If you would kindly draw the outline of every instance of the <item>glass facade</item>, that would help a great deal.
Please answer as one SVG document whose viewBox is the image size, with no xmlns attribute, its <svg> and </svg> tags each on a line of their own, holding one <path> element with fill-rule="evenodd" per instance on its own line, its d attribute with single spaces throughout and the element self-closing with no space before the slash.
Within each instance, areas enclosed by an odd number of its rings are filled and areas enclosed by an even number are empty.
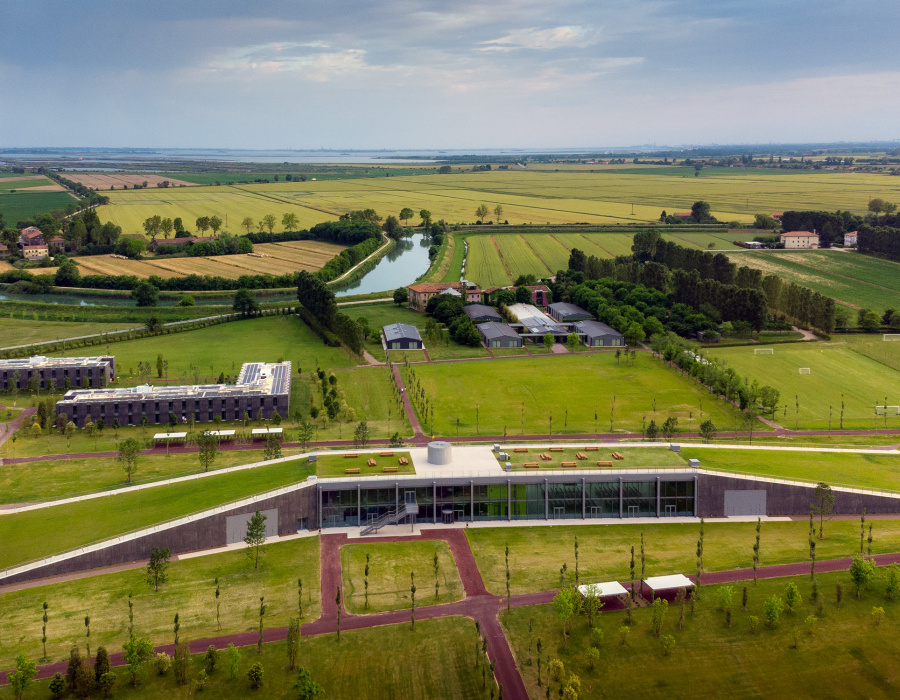
<svg viewBox="0 0 900 700">
<path fill-rule="evenodd" d="M 620 481 L 544 483 L 451 484 L 399 487 L 360 488 L 358 500 L 356 487 L 344 490 L 322 488 L 321 493 L 321 524 L 323 528 L 361 526 L 396 508 L 398 496 L 401 503 L 407 498 L 407 492 L 413 492 L 419 508 L 417 522 L 424 524 L 501 520 L 592 519 L 628 517 L 656 517 L 658 503 L 660 517 L 692 517 L 695 511 L 695 486 L 693 481 L 660 481 L 658 492 L 656 479 L 649 481 L 624 481 Z"/>
</svg>

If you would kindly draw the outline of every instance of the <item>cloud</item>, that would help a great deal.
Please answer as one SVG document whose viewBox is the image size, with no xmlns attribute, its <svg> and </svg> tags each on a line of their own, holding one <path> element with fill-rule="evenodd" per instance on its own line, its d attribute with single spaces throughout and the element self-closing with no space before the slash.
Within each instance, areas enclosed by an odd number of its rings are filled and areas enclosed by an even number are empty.
<svg viewBox="0 0 900 700">
<path fill-rule="evenodd" d="M 555 28 L 541 29 L 530 28 L 515 31 L 497 39 L 481 42 L 483 51 L 511 51 L 523 49 L 534 50 L 548 50 L 564 48 L 585 48 L 594 44 L 599 40 L 598 32 L 577 26 L 560 26 Z"/>
<path fill-rule="evenodd" d="M 371 68 L 366 62 L 366 51 L 359 49 L 343 49 L 333 50 L 328 43 L 321 41 L 304 42 L 276 42 L 237 48 L 209 60 L 198 69 L 198 73 L 215 74 L 222 76 L 248 77 L 274 73 L 296 73 L 312 81 L 325 82 L 343 76 L 358 73 Z"/>
</svg>

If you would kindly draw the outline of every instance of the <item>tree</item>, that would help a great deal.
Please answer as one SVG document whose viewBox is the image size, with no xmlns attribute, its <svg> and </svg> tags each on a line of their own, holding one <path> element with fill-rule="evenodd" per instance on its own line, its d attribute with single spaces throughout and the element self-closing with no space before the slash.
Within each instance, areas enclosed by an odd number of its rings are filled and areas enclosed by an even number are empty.
<svg viewBox="0 0 900 700">
<path fill-rule="evenodd" d="M 781 613 L 784 607 L 784 601 L 778 595 L 773 595 L 764 602 L 764 612 L 767 626 L 774 628 L 778 625 Z"/>
<path fill-rule="evenodd" d="M 61 673 L 57 672 L 51 679 L 48 688 L 51 693 L 54 700 L 59 700 L 65 691 L 66 687 L 65 680 Z"/>
<path fill-rule="evenodd" d="M 830 486 L 824 482 L 820 482 L 815 488 L 813 505 L 811 507 L 813 512 L 819 516 L 819 539 L 824 539 L 823 530 L 823 521 L 826 516 L 830 516 L 833 510 L 835 499 L 834 495 Z"/>
<path fill-rule="evenodd" d="M 709 203 L 702 201 L 697 201 L 692 205 L 691 214 L 692 219 L 697 223 L 710 223 L 716 220 L 711 216 Z"/>
<path fill-rule="evenodd" d="M 875 578 L 877 574 L 875 566 L 872 560 L 866 558 L 861 554 L 856 554 L 850 567 L 849 574 L 856 588 L 856 597 L 861 599 L 861 589 L 869 584 Z"/>
<path fill-rule="evenodd" d="M 278 459 L 282 457 L 281 443 L 276 434 L 267 434 L 264 452 L 264 460 L 268 461 L 269 460 Z"/>
<path fill-rule="evenodd" d="M 292 212 L 284 214 L 282 218 L 282 226 L 285 231 L 291 232 L 297 227 L 299 222 L 296 214 Z"/>
<path fill-rule="evenodd" d="M 160 223 L 160 228 L 163 233 L 165 239 L 168 239 L 169 235 L 170 235 L 174 228 L 174 223 L 172 219 L 167 217 L 162 219 Z"/>
<path fill-rule="evenodd" d="M 216 215 L 209 218 L 209 226 L 212 231 L 214 236 L 217 235 L 219 230 L 223 224 L 222 219 Z"/>
<path fill-rule="evenodd" d="M 417 588 L 414 581 L 414 572 L 411 572 L 410 577 L 411 583 L 410 587 L 411 599 L 411 627 L 414 632 L 415 629 L 415 595 Z"/>
<path fill-rule="evenodd" d="M 485 204 L 480 204 L 476 209 L 476 216 L 479 221 L 482 222 L 489 212 L 488 208 Z"/>
<path fill-rule="evenodd" d="M 97 649 L 94 666 L 96 680 L 99 681 L 102 676 L 110 671 L 111 666 L 108 653 L 105 647 L 101 646 Z"/>
<path fill-rule="evenodd" d="M 302 448 L 301 449 L 307 449 L 314 436 L 314 427 L 312 423 L 308 421 L 301 421 L 298 426 L 295 435 Z"/>
<path fill-rule="evenodd" d="M 138 307 L 154 307 L 157 305 L 159 292 L 158 288 L 146 281 L 140 281 L 132 290 L 132 297 L 135 301 Z"/>
<path fill-rule="evenodd" d="M 386 219 L 382 227 L 387 236 L 393 239 L 399 239 L 403 232 L 403 228 L 400 224 L 398 218 L 390 214 Z"/>
<path fill-rule="evenodd" d="M 555 341 L 554 336 L 550 333 L 546 333 L 543 337 L 543 344 L 545 348 L 549 350 L 553 347 Z"/>
<path fill-rule="evenodd" d="M 427 230 L 431 228 L 432 215 L 430 211 L 426 209 L 421 209 L 419 213 L 421 220 L 421 226 Z"/>
<path fill-rule="evenodd" d="M 562 631 L 564 640 L 564 648 L 567 648 L 567 642 L 569 634 L 571 622 L 576 612 L 576 603 L 574 597 L 579 594 L 575 588 L 567 587 L 559 591 L 553 599 L 552 603 L 554 611 L 562 627 Z"/>
<path fill-rule="evenodd" d="M 261 222 L 264 227 L 268 229 L 270 236 L 273 232 L 274 228 L 276 224 L 276 217 L 271 214 L 267 214 L 262 218 Z"/>
<path fill-rule="evenodd" d="M 503 208 L 499 203 L 494 207 L 493 212 L 496 218 L 496 222 L 499 224 L 502 217 L 503 212 Z"/>
<path fill-rule="evenodd" d="M 700 424 L 700 435 L 705 443 L 710 443 L 717 435 L 717 429 L 711 420 L 707 420 Z"/>
<path fill-rule="evenodd" d="M 96 679 L 97 680 L 98 687 L 102 693 L 104 698 L 108 699 L 112 697 L 112 693 L 117 681 L 117 677 L 115 673 L 111 671 L 108 671 Z"/>
<path fill-rule="evenodd" d="M 678 432 L 678 419 L 673 416 L 669 416 L 664 422 L 662 426 L 662 434 L 667 441 L 671 440 Z"/>
<path fill-rule="evenodd" d="M 37 672 L 36 663 L 28 660 L 24 653 L 20 653 L 15 659 L 16 670 L 8 674 L 7 681 L 12 689 L 13 695 L 16 700 L 21 700 L 25 692 L 33 683 L 33 679 Z"/>
<path fill-rule="evenodd" d="M 245 288 L 240 288 L 236 293 L 234 297 L 232 309 L 235 313 L 241 313 L 244 318 L 253 316 L 259 313 L 260 307 L 251 291 Z"/>
<path fill-rule="evenodd" d="M 636 346 L 643 342 L 646 336 L 642 325 L 635 321 L 630 324 L 624 333 L 626 344 L 631 347 Z"/>
<path fill-rule="evenodd" d="M 515 302 L 520 303 L 530 304 L 532 301 L 532 295 L 531 290 L 528 289 L 527 286 L 521 285 L 516 288 L 515 293 Z"/>
<path fill-rule="evenodd" d="M 299 651 L 300 631 L 300 626 L 298 618 L 290 617 L 289 622 L 286 639 L 289 670 L 293 671 L 296 666 L 297 659 Z"/>
<path fill-rule="evenodd" d="M 119 461 L 126 473 L 126 483 L 131 483 L 132 475 L 137 468 L 137 464 L 141 455 L 142 448 L 140 442 L 134 438 L 128 438 L 119 444 L 117 460 Z"/>
<path fill-rule="evenodd" d="M 203 217 L 198 217 L 195 221 L 195 225 L 198 231 L 203 235 L 210 227 L 210 218 L 206 216 L 201 216 Z"/>
<path fill-rule="evenodd" d="M 170 554 L 169 548 L 162 548 L 153 546 L 151 551 L 151 555 L 148 564 L 146 574 L 146 579 L 148 584 L 154 587 L 154 591 L 158 591 L 160 585 L 166 583 L 168 579 L 167 569 L 169 564 Z"/>
<path fill-rule="evenodd" d="M 236 647 L 233 642 L 229 642 L 227 649 L 227 663 L 229 678 L 232 680 L 236 679 L 238 674 L 240 664 L 241 654 L 239 648 Z"/>
<path fill-rule="evenodd" d="M 652 442 L 657 438 L 658 434 L 658 429 L 657 425 L 655 421 L 651 419 L 645 430 L 645 435 L 646 439 Z"/>
<path fill-rule="evenodd" d="M 257 646 L 257 653 L 261 655 L 263 647 L 263 624 L 264 618 L 267 608 L 264 601 L 264 597 L 260 597 L 259 618 L 259 626 L 258 628 L 259 632 Z"/>
<path fill-rule="evenodd" d="M 299 700 L 311 700 L 317 696 L 324 695 L 324 691 L 316 682 L 312 680 L 310 672 L 305 668 L 302 667 L 298 669 L 298 680 L 293 687 L 298 693 Z"/>
<path fill-rule="evenodd" d="M 200 463 L 203 467 L 204 472 L 207 472 L 214 462 L 216 458 L 218 449 L 218 440 L 216 436 L 211 435 L 209 431 L 204 431 L 197 439 L 198 448 L 199 448 L 198 456 Z"/>
<path fill-rule="evenodd" d="M 886 587 L 885 589 L 886 595 L 889 600 L 893 600 L 900 587 L 900 565 L 894 563 L 886 567 Z"/>
<path fill-rule="evenodd" d="M 792 581 L 788 583 L 788 584 L 785 590 L 784 598 L 785 606 L 792 615 L 795 611 L 795 610 L 802 602 L 802 597 L 796 584 Z"/>
<path fill-rule="evenodd" d="M 123 660 L 128 668 L 128 673 L 130 674 L 132 686 L 136 686 L 138 676 L 141 672 L 146 661 L 150 659 L 153 652 L 153 646 L 149 640 L 145 638 L 136 638 L 132 635 L 129 639 L 123 646 Z"/>
<path fill-rule="evenodd" d="M 408 289 L 405 287 L 400 287 L 394 291 L 393 296 L 393 302 L 399 306 L 403 306 L 404 304 L 408 303 L 409 299 Z"/>
<path fill-rule="evenodd" d="M 248 546 L 248 555 L 254 559 L 254 569 L 258 568 L 259 556 L 261 552 L 265 553 L 266 532 L 266 528 L 265 524 L 267 516 L 258 509 L 248 522 L 247 527 L 246 534 L 243 540 Z"/>
<path fill-rule="evenodd" d="M 363 421 L 358 424 L 354 434 L 354 446 L 364 448 L 369 444 L 369 430 L 366 421 Z"/>
<path fill-rule="evenodd" d="M 254 222 L 253 218 L 248 216 L 249 217 L 244 217 L 241 223 L 241 227 L 245 229 L 248 235 L 254 226 Z"/>
<path fill-rule="evenodd" d="M 47 628 L 48 619 L 48 604 L 45 600 L 42 605 L 43 610 L 42 625 L 42 635 L 43 655 L 42 660 L 47 660 L 46 648 L 47 636 L 46 632 Z"/>
</svg>

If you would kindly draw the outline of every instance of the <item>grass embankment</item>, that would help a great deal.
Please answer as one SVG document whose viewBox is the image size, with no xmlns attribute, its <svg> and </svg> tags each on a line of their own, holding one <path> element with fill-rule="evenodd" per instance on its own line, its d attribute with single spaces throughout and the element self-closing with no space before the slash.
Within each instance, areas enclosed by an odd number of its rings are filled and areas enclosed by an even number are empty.
<svg viewBox="0 0 900 700">
<path fill-rule="evenodd" d="M 853 350 L 845 344 L 816 342 L 774 346 L 774 354 L 755 354 L 753 347 L 709 349 L 705 353 L 708 357 L 724 361 L 741 376 L 772 386 L 781 392 L 781 403 L 774 419 L 789 429 L 840 429 L 842 408 L 844 429 L 900 428 L 900 416 L 876 416 L 874 405 L 900 405 L 900 371 Z M 799 375 L 799 368 L 810 368 L 810 374 Z M 894 343 L 895 348 L 900 352 L 900 343 Z"/>
<path fill-rule="evenodd" d="M 14 514 L 0 515 L 0 540 L 5 544 L 0 550 L 0 568 L 10 567 L 119 535 L 301 481 L 314 472 L 304 460 L 275 464 L 255 469 L 209 477 L 203 480 L 174 484 Z"/>
<path fill-rule="evenodd" d="M 748 584 L 748 611 L 741 610 L 742 583 L 734 586 L 731 627 L 726 626 L 725 613 L 718 609 L 715 591 L 707 588 L 693 615 L 686 604 L 684 630 L 679 630 L 679 607 L 670 604 L 660 632 L 675 637 L 675 647 L 668 658 L 662 654 L 659 638 L 651 631 L 652 610 L 636 608 L 626 647 L 621 644 L 619 630 L 625 618 L 625 612 L 604 613 L 594 619 L 604 636 L 596 669 L 589 668 L 590 632 L 585 614 L 576 617 L 566 649 L 563 643 L 560 625 L 551 605 L 517 608 L 502 618 L 531 699 L 545 698 L 548 657 L 563 661 L 566 677 L 573 673 L 581 679 L 580 697 L 638 697 L 669 698 L 720 697 L 726 687 L 728 697 L 772 697 L 813 698 L 836 697 L 885 698 L 897 697 L 900 679 L 895 653 L 896 621 L 900 615 L 900 603 L 885 600 L 883 581 L 874 583 L 856 600 L 848 573 L 818 575 L 821 609 L 813 600 L 809 576 L 760 581 L 758 585 Z M 774 594 L 783 597 L 789 581 L 798 585 L 803 600 L 792 614 L 785 610 L 776 628 L 765 627 L 764 602 Z M 542 688 L 537 686 L 537 664 L 529 665 L 529 638 L 534 645 L 539 637 L 543 643 Z M 872 606 L 884 607 L 885 619 L 879 627 L 874 624 Z M 845 589 L 841 606 L 835 603 L 836 582 L 841 581 Z M 751 632 L 749 616 L 757 616 L 760 625 L 757 633 Z M 810 632 L 805 619 L 814 616 Z M 552 682 L 554 698 L 560 683 Z M 800 644 L 793 648 L 795 631 Z"/>
<path fill-rule="evenodd" d="M 332 478 L 348 476 L 345 470 L 349 468 L 358 468 L 361 473 L 348 475 L 353 477 L 360 476 L 383 476 L 385 467 L 397 467 L 397 474 L 415 474 L 415 469 L 410 458 L 409 452 L 402 451 L 386 450 L 393 456 L 382 456 L 378 453 L 361 452 L 355 457 L 349 457 L 344 454 L 324 455 L 320 454 L 317 458 L 317 473 L 320 478 Z M 409 463 L 404 465 L 399 464 L 399 458 L 406 458 Z M 375 460 L 376 466 L 367 466 L 370 459 Z"/>
<path fill-rule="evenodd" d="M 512 593 L 524 593 L 559 588 L 559 571 L 564 562 L 568 568 L 566 582 L 574 583 L 574 539 L 578 536 L 580 580 L 588 581 L 630 580 L 631 546 L 635 547 L 638 576 L 640 571 L 640 537 L 644 534 L 647 577 L 677 573 L 692 574 L 696 572 L 696 549 L 700 524 L 657 523 L 631 526 L 615 519 L 611 524 L 573 525 L 489 529 L 485 528 L 468 529 L 466 533 L 487 587 L 497 595 L 505 593 L 504 547 L 508 541 Z M 740 567 L 751 567 L 756 523 L 732 523 L 714 522 L 705 524 L 704 565 L 706 571 L 724 570 Z M 761 525 L 760 566 L 808 561 L 808 521 L 792 522 L 765 522 Z M 834 520 L 824 524 L 825 540 L 817 540 L 816 556 L 818 560 L 850 556 L 859 550 L 859 522 L 855 520 Z M 873 554 L 900 551 L 900 520 L 873 520 Z"/>
<path fill-rule="evenodd" d="M 349 612 L 361 614 L 411 608 L 411 573 L 415 572 L 416 598 L 417 607 L 453 602 L 464 598 L 464 591 L 454 560 L 447 544 L 442 541 L 412 541 L 408 542 L 360 544 L 346 545 L 341 548 L 341 560 L 344 591 L 344 604 Z M 369 608 L 365 609 L 365 595 L 364 576 L 366 561 L 366 554 L 370 554 L 369 571 Z M 439 595 L 435 597 L 434 554 L 438 555 L 438 569 Z"/>
<path fill-rule="evenodd" d="M 540 464 L 542 469 L 560 468 L 562 462 L 575 462 L 579 468 L 592 469 L 625 469 L 645 467 L 687 467 L 686 459 L 664 447 L 621 448 L 604 446 L 597 451 L 585 451 L 585 447 L 566 447 L 561 451 L 550 451 L 549 444 L 545 447 L 528 448 L 528 452 L 516 452 L 509 448 L 505 449 L 509 459 L 514 471 L 524 470 L 524 464 L 536 462 Z M 612 461 L 612 467 L 598 467 L 597 461 Z M 612 452 L 617 452 L 625 458 L 617 461 L 612 456 Z M 541 454 L 548 454 L 552 459 L 548 461 L 539 459 Z M 588 460 L 580 460 L 575 456 L 579 453 L 585 454 Z"/>
<path fill-rule="evenodd" d="M 698 458 L 703 468 L 793 479 L 818 483 L 823 482 L 833 485 L 900 491 L 900 453 L 865 454 L 755 450 L 704 449 L 699 447 L 684 447 L 681 452 L 685 459 Z"/>
<path fill-rule="evenodd" d="M 646 353 L 638 353 L 633 367 L 629 361 L 617 363 L 613 354 L 581 353 L 548 358 L 527 358 L 503 361 L 417 365 L 404 373 L 404 381 L 410 386 L 410 370 L 425 389 L 427 399 L 433 402 L 437 434 L 456 435 L 458 417 L 461 435 L 502 435 L 505 429 L 512 439 L 519 434 L 546 434 L 618 432 L 642 431 L 643 421 L 655 420 L 658 427 L 670 416 L 678 417 L 680 430 L 693 431 L 708 417 L 721 430 L 734 429 L 735 413 L 732 407 L 710 396 L 697 385 L 665 367 Z"/>
<path fill-rule="evenodd" d="M 170 562 L 168 570 L 169 580 L 156 591 L 148 585 L 144 568 L 83 578 L 0 594 L 4 623 L 0 629 L 0 667 L 10 667 L 16 654 L 24 652 L 33 659 L 41 656 L 41 628 L 42 602 L 49 603 L 48 655 L 53 662 L 67 658 L 72 642 L 84 638 L 84 615 L 91 616 L 91 648 L 103 645 L 118 652 L 128 637 L 128 595 L 132 595 L 136 635 L 149 637 L 155 644 L 172 643 L 174 613 L 179 613 L 180 639 L 209 637 L 258 629 L 259 596 L 265 596 L 267 607 L 265 627 L 283 626 L 298 613 L 298 577 L 303 579 L 303 623 L 317 619 L 320 611 L 319 541 L 316 536 L 267 545 L 266 554 L 261 554 L 258 570 L 244 549 Z M 216 622 L 215 578 L 220 586 L 220 629 Z"/>
<path fill-rule="evenodd" d="M 465 700 L 488 697 L 488 691 L 482 688 L 481 669 L 475 669 L 473 651 L 477 639 L 474 625 L 462 617 L 417 622 L 414 632 L 408 624 L 342 632 L 339 643 L 334 634 L 301 638 L 298 665 L 309 670 L 313 679 L 322 687 L 328 699 L 381 700 L 385 698 L 445 698 L 449 700 Z M 264 645 L 262 656 L 251 646 L 242 648 L 238 674 L 236 680 L 229 680 L 225 652 L 220 652 L 218 666 L 206 683 L 204 694 L 224 700 L 241 699 L 251 696 L 270 698 L 296 698 L 297 673 L 287 670 L 286 643 L 278 642 Z M 125 669 L 113 669 L 119 678 L 114 697 L 138 700 L 165 697 L 177 700 L 196 696 L 196 677 L 204 666 L 203 655 L 196 655 L 188 671 L 188 684 L 177 686 L 171 671 L 161 678 L 152 670 L 137 688 L 132 688 Z M 247 671 L 257 661 L 264 666 L 264 676 L 261 689 L 254 691 L 248 682 Z M 42 681 L 37 687 L 46 694 L 49 681 Z"/>
</svg>

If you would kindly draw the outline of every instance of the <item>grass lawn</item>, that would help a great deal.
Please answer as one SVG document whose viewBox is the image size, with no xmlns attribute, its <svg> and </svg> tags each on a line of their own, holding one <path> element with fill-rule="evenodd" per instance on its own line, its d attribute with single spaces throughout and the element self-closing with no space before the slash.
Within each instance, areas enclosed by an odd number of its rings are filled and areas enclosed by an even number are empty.
<svg viewBox="0 0 900 700">
<path fill-rule="evenodd" d="M 427 348 L 429 356 L 432 360 L 458 359 L 471 358 L 488 358 L 488 353 L 482 345 L 470 346 L 462 345 L 453 340 L 447 339 L 445 343 L 430 344 Z"/>
<path fill-rule="evenodd" d="M 524 347 L 517 348 L 491 348 L 490 352 L 494 357 L 515 356 L 526 356 L 528 353 Z"/>
<path fill-rule="evenodd" d="M 361 453 L 355 458 L 349 458 L 342 454 L 328 455 L 317 455 L 317 473 L 320 478 L 339 477 L 347 476 L 345 470 L 349 468 L 360 468 L 360 474 L 355 474 L 351 476 L 379 476 L 383 474 L 382 469 L 387 466 L 396 467 L 399 474 L 414 474 L 415 470 L 408 452 L 388 450 L 394 455 L 382 457 L 377 453 Z M 410 460 L 408 465 L 400 465 L 399 460 L 402 456 Z M 377 462 L 375 468 L 367 465 L 368 459 L 373 459 Z"/>
<path fill-rule="evenodd" d="M 585 452 L 583 447 L 567 447 L 560 452 L 550 451 L 549 446 L 530 449 L 526 453 L 507 451 L 514 471 L 523 470 L 524 463 L 537 462 L 544 468 L 559 468 L 562 462 L 576 462 L 580 468 L 597 469 L 596 461 L 612 461 L 614 469 L 638 467 L 687 467 L 686 459 L 664 447 L 628 448 L 613 448 L 603 447 L 598 451 Z M 617 451 L 625 458 L 621 461 L 612 459 L 612 451 Z M 587 455 L 588 460 L 578 460 L 575 455 L 580 452 Z M 540 454 L 548 454 L 553 458 L 549 461 L 540 460 Z"/>
<path fill-rule="evenodd" d="M 404 371 L 404 380 L 409 388 L 417 378 L 425 390 L 427 399 L 433 402 L 437 434 L 455 435 L 457 417 L 462 435 L 503 435 L 530 434 L 595 433 L 613 431 L 642 431 L 642 421 L 654 419 L 659 426 L 669 415 L 678 417 L 680 430 L 693 430 L 708 417 L 722 430 L 734 427 L 734 411 L 724 403 L 711 397 L 695 384 L 665 367 L 646 353 L 638 353 L 634 366 L 624 361 L 617 364 L 613 354 L 581 353 L 548 358 L 530 358 L 502 361 L 418 365 Z M 610 426 L 610 412 L 614 400 L 613 419 Z"/>
<path fill-rule="evenodd" d="M 644 533 L 647 577 L 674 573 L 693 574 L 696 570 L 696 545 L 699 535 L 699 524 L 663 524 L 627 525 L 617 520 L 609 525 L 572 525 L 506 528 L 469 528 L 466 533 L 487 587 L 498 595 L 505 592 L 504 547 L 509 542 L 512 593 L 524 593 L 559 588 L 559 571 L 564 562 L 568 568 L 566 582 L 574 583 L 574 538 L 578 536 L 580 581 L 629 580 L 630 547 L 634 546 L 638 573 L 640 569 L 640 535 Z M 705 524 L 704 567 L 709 571 L 751 566 L 756 523 L 714 523 Z M 760 566 L 808 561 L 808 521 L 791 522 L 763 522 L 761 535 Z M 825 539 L 817 541 L 816 555 L 819 560 L 849 556 L 859 551 L 859 522 L 855 520 L 834 520 L 824 524 Z M 873 553 L 894 552 L 900 550 L 900 520 L 873 520 Z"/>
<path fill-rule="evenodd" d="M 426 359 L 424 350 L 390 350 L 388 354 L 391 361 L 396 364 L 402 364 L 406 362 L 425 362 Z"/>
<path fill-rule="evenodd" d="M 159 353 L 168 361 L 168 376 L 170 383 L 180 381 L 193 383 L 198 376 L 201 381 L 213 381 L 222 373 L 235 378 L 244 362 L 275 362 L 280 360 L 291 361 L 293 373 L 313 371 L 317 365 L 327 369 L 353 366 L 356 362 L 343 349 L 326 347 L 299 318 L 292 316 L 272 316 L 222 324 L 181 334 L 113 343 L 109 344 L 110 352 L 116 356 L 117 378 L 138 381 L 137 362 L 149 362 L 153 368 L 150 384 L 156 379 L 156 358 Z M 65 351 L 66 356 L 84 356 L 85 349 Z M 103 347 L 96 347 L 91 351 L 97 355 L 105 351 Z"/>
<path fill-rule="evenodd" d="M 154 488 L 15 514 L 0 515 L 0 540 L 5 544 L 0 550 L 0 568 L 10 567 L 97 541 L 132 531 L 303 480 L 313 472 L 305 460 L 280 463 L 245 471 L 209 477 L 201 482 L 189 482 L 159 486 Z"/>
<path fill-rule="evenodd" d="M 88 323 L 49 321 L 35 322 L 31 320 L 7 318 L 0 318 L 0 334 L 6 339 L 3 345 L 13 344 L 20 345 L 43 341 L 53 341 L 59 339 L 84 336 L 140 327 L 137 323 Z M 85 348 L 82 352 L 89 353 L 90 349 Z"/>
<path fill-rule="evenodd" d="M 883 341 L 883 334 L 878 334 L 859 334 L 837 335 L 833 337 L 835 343 L 841 343 L 845 344 L 854 351 L 900 372 L 900 341 Z"/>
<path fill-rule="evenodd" d="M 884 416 L 876 418 L 874 408 L 876 404 L 900 405 L 900 371 L 854 351 L 842 343 L 817 343 L 776 345 L 772 355 L 756 355 L 752 347 L 709 349 L 706 356 L 725 362 L 740 375 L 772 386 L 781 392 L 781 405 L 777 410 L 776 421 L 788 428 L 828 429 L 830 413 L 832 429 L 839 429 L 843 401 L 844 407 L 843 428 L 885 428 Z M 900 416 L 887 417 L 887 428 L 900 428 Z M 810 368 L 810 375 L 799 375 L 799 368 Z"/>
<path fill-rule="evenodd" d="M 334 634 L 301 638 L 298 664 L 309 670 L 313 679 L 322 687 L 326 697 L 335 700 L 382 700 L 386 698 L 443 698 L 454 700 L 488 697 L 486 690 L 482 690 L 481 670 L 474 667 L 472 651 L 477 639 L 474 625 L 468 619 L 456 617 L 417 622 L 414 632 L 408 624 L 342 632 L 339 643 Z M 217 669 L 208 679 L 203 694 L 223 700 L 241 699 L 253 696 L 263 698 L 297 698 L 297 691 L 293 689 L 298 674 L 287 670 L 286 643 L 277 642 L 264 645 L 262 655 L 258 655 L 255 646 L 242 647 L 238 676 L 233 680 L 229 680 L 226 662 L 227 651 L 220 651 Z M 196 655 L 188 671 L 188 684 L 177 686 L 171 672 L 162 677 L 151 671 L 137 688 L 132 688 L 124 668 L 113 669 L 119 678 L 114 697 L 129 700 L 143 700 L 164 697 L 174 700 L 196 697 L 196 678 L 203 665 L 203 655 Z M 250 688 L 246 671 L 257 661 L 264 667 L 263 687 L 255 691 Z M 42 681 L 36 686 L 41 694 L 49 696 L 48 681 Z M 34 690 L 25 697 L 37 696 Z"/>
<path fill-rule="evenodd" d="M 812 482 L 824 482 L 835 485 L 900 491 L 900 454 L 865 454 L 806 452 L 711 449 L 683 447 L 682 454 L 685 459 L 696 458 L 704 468 L 794 479 Z"/>
<path fill-rule="evenodd" d="M 756 587 L 749 583 L 748 612 L 741 610 L 742 584 L 734 584 L 731 628 L 725 626 L 725 613 L 717 608 L 713 590 L 708 590 L 691 615 L 690 604 L 685 606 L 685 630 L 679 630 L 679 607 L 670 604 L 660 633 L 675 637 L 675 647 L 668 658 L 662 654 L 659 639 L 651 630 L 652 610 L 636 608 L 626 647 L 621 644 L 619 630 L 625 618 L 625 612 L 604 613 L 594 620 L 604 634 L 598 666 L 592 670 L 587 662 L 590 636 L 586 615 L 577 616 L 566 649 L 563 644 L 560 625 L 551 605 L 518 608 L 502 618 L 531 698 L 544 699 L 546 687 L 537 687 L 537 665 L 528 665 L 529 639 L 543 641 L 542 681 L 547 684 L 547 657 L 562 660 L 567 678 L 571 673 L 580 677 L 582 698 L 648 697 L 653 698 L 722 697 L 724 688 L 730 698 L 896 698 L 900 684 L 900 670 L 895 653 L 896 624 L 900 616 L 900 602 L 885 601 L 883 582 L 875 582 L 857 601 L 847 572 L 818 576 L 821 609 L 812 601 L 810 577 L 761 581 Z M 784 611 L 777 627 L 770 629 L 764 625 L 764 601 L 774 595 L 782 597 L 790 580 L 798 585 L 803 600 L 793 614 Z M 873 625 L 872 606 L 883 606 L 886 620 L 879 626 Z M 837 581 L 844 583 L 843 602 L 839 607 L 834 600 Z M 749 616 L 759 618 L 759 630 L 755 635 L 750 629 Z M 813 615 L 812 634 L 807 633 L 806 617 Z M 552 682 L 552 694 L 555 698 L 560 683 Z M 797 648 L 793 648 L 794 630 L 799 632 Z"/>
<path fill-rule="evenodd" d="M 283 626 L 298 613 L 298 578 L 303 578 L 304 622 L 315 620 L 320 612 L 319 537 L 308 537 L 268 545 L 256 571 L 245 549 L 171 562 L 168 571 L 169 580 L 156 592 L 146 582 L 144 568 L 112 573 L 0 594 L 0 604 L 4 611 L 4 624 L 0 630 L 0 667 L 8 667 L 18 653 L 23 652 L 33 659 L 41 656 L 41 608 L 43 600 L 49 603 L 48 654 L 52 661 L 67 658 L 72 641 L 84 636 L 84 615 L 91 616 L 91 647 L 104 645 L 111 650 L 120 650 L 128 635 L 128 594 L 133 595 L 135 631 L 139 635 L 148 637 L 156 644 L 172 643 L 173 615 L 179 614 L 181 638 L 188 639 L 242 632 L 258 628 L 259 596 L 265 596 L 268 609 L 265 623 L 267 627 Z M 219 579 L 221 631 L 216 628 L 215 578 Z"/>
<path fill-rule="evenodd" d="M 391 302 L 379 302 L 370 304 L 361 304 L 343 308 L 342 312 L 354 319 L 365 318 L 376 335 L 380 334 L 382 326 L 394 323 L 404 323 L 423 329 L 427 318 L 426 314 L 417 312 L 405 306 L 399 306 Z"/>
<path fill-rule="evenodd" d="M 341 549 L 341 560 L 344 591 L 344 602 L 348 611 L 359 614 L 411 608 L 411 572 L 415 572 L 416 596 L 417 606 L 423 606 L 453 602 L 466 597 L 449 546 L 444 541 L 410 541 L 408 542 L 360 544 L 345 545 Z M 369 570 L 369 608 L 365 609 L 365 576 L 366 554 L 370 555 Z M 435 598 L 435 583 L 434 560 L 435 553 L 438 558 L 438 569 L 439 595 Z"/>
<path fill-rule="evenodd" d="M 23 409 L 19 408 L 12 408 L 8 406 L 2 406 L 0 409 L 0 423 L 4 423 L 9 422 L 16 419 Z"/>
</svg>

